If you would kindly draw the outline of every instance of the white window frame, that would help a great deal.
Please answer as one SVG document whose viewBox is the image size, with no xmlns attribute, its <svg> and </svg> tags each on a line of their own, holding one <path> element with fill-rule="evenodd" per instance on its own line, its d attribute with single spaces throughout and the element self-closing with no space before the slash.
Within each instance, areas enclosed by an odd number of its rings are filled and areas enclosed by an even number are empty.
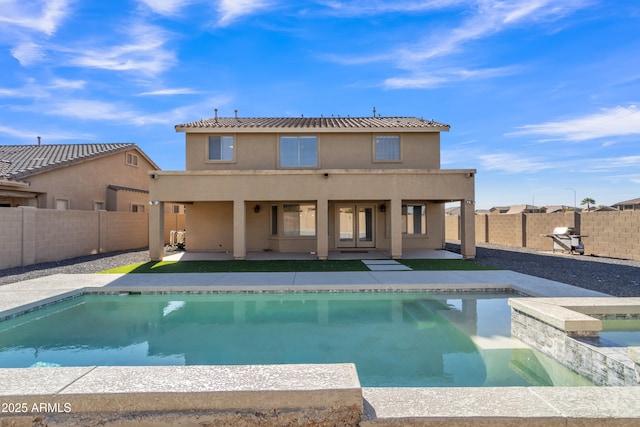
<svg viewBox="0 0 640 427">
<path fill-rule="evenodd" d="M 206 140 L 206 163 L 234 163 L 236 160 L 236 139 L 235 135 L 209 135 Z M 218 154 L 220 158 L 212 158 L 211 147 L 212 138 L 220 138 L 220 151 Z M 225 145 L 225 139 L 231 138 L 231 159 L 224 156 L 229 153 L 223 149 Z M 227 139 L 227 145 L 229 141 Z"/>
<path fill-rule="evenodd" d="M 138 167 L 138 163 L 139 157 L 138 155 L 132 152 L 127 152 L 125 155 L 125 161 L 126 165 L 134 167 Z"/>
<path fill-rule="evenodd" d="M 132 203 L 131 206 L 131 212 L 134 213 L 145 213 L 145 208 L 144 204 L 138 204 Z"/>
<path fill-rule="evenodd" d="M 319 167 L 319 139 L 317 135 L 280 135 L 278 139 L 278 163 L 280 168 L 287 169 L 315 169 Z M 283 140 L 285 138 L 292 139 L 297 137 L 296 146 L 296 150 L 297 164 L 283 164 Z M 301 144 L 303 138 L 315 138 L 315 160 L 314 164 L 302 164 L 302 148 Z"/>
<path fill-rule="evenodd" d="M 56 198 L 55 201 L 55 209 L 58 210 L 69 210 L 70 208 L 70 200 L 68 199 L 60 198 Z M 60 203 L 64 203 L 65 205 L 64 207 L 60 207 Z"/>
<path fill-rule="evenodd" d="M 393 134 L 378 134 L 373 136 L 372 145 L 373 163 L 398 163 L 403 161 L 403 148 L 402 139 L 401 135 Z M 398 147 L 397 152 L 398 158 L 379 158 L 378 155 L 379 142 L 382 143 L 385 139 L 389 140 L 391 138 L 397 139 Z M 380 151 L 381 154 L 384 151 Z"/>
</svg>

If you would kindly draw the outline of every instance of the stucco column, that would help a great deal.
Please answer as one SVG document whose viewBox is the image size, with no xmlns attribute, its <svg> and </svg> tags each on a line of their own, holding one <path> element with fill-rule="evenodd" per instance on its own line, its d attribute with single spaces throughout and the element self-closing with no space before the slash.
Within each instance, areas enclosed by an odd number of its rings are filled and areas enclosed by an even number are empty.
<svg viewBox="0 0 640 427">
<path fill-rule="evenodd" d="M 475 204 L 473 200 L 461 200 L 461 214 L 460 218 L 461 222 L 461 254 L 466 259 L 470 259 L 475 258 L 476 254 L 475 231 Z"/>
<path fill-rule="evenodd" d="M 316 203 L 317 210 L 316 217 L 317 226 L 316 224 L 317 252 L 317 258 L 320 260 L 324 260 L 328 259 L 328 209 L 328 200 L 324 199 L 319 199 Z"/>
<path fill-rule="evenodd" d="M 400 259 L 402 256 L 402 200 L 398 198 L 394 198 L 389 201 L 389 205 L 387 211 L 390 216 L 390 253 L 392 259 Z"/>
<path fill-rule="evenodd" d="M 243 260 L 246 256 L 246 211 L 245 200 L 241 199 L 236 199 L 233 203 L 233 255 L 235 260 Z"/>
<path fill-rule="evenodd" d="M 156 261 L 162 260 L 164 253 L 164 202 L 152 202 L 149 207 L 149 255 L 151 260 Z"/>
</svg>

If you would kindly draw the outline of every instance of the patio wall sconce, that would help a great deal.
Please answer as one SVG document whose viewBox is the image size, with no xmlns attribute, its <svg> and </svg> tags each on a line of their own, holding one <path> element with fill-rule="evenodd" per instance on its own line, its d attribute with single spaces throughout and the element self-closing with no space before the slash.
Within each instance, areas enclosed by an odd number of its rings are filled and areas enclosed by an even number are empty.
<svg viewBox="0 0 640 427">
<path fill-rule="evenodd" d="M 324 172 L 326 173 L 323 174 L 324 178 L 328 178 L 329 177 L 329 173 Z"/>
<path fill-rule="evenodd" d="M 381 213 L 385 213 L 386 211 L 386 204 L 381 204 L 379 208 L 379 209 Z"/>
<path fill-rule="evenodd" d="M 260 209 L 261 209 L 259 204 L 256 204 L 254 207 L 254 211 L 257 215 L 260 211 Z"/>
</svg>

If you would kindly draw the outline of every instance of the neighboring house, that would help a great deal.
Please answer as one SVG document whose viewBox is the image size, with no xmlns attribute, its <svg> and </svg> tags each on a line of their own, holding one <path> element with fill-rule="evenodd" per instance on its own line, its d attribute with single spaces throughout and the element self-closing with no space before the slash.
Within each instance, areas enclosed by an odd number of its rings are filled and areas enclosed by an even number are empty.
<svg viewBox="0 0 640 427">
<path fill-rule="evenodd" d="M 176 131 L 186 133 L 186 171 L 155 171 L 151 173 L 150 192 L 150 255 L 153 260 L 163 257 L 162 232 L 164 225 L 163 205 L 167 203 L 187 203 L 186 224 L 186 249 L 197 251 L 231 251 L 235 259 L 245 259 L 247 251 L 314 252 L 319 259 L 327 259 L 330 250 L 366 252 L 369 248 L 387 251 L 392 258 L 401 258 L 404 249 L 443 248 L 445 242 L 444 203 L 458 201 L 461 208 L 461 249 L 464 257 L 475 257 L 474 204 L 474 169 L 452 170 L 440 169 L 440 132 L 450 130 L 448 125 L 412 117 L 252 118 L 214 118 L 178 125 Z"/>
<path fill-rule="evenodd" d="M 115 143 L 111 144 L 70 144 L 0 145 L 0 207 L 32 206 L 40 208 L 57 209 L 125 211 L 132 212 L 144 212 L 148 210 L 149 200 L 149 170 L 157 170 L 158 166 L 133 143 Z"/>
<path fill-rule="evenodd" d="M 612 205 L 612 207 L 622 211 L 629 210 L 640 210 L 640 198 L 636 198 L 636 199 L 629 200 L 616 203 Z"/>
</svg>

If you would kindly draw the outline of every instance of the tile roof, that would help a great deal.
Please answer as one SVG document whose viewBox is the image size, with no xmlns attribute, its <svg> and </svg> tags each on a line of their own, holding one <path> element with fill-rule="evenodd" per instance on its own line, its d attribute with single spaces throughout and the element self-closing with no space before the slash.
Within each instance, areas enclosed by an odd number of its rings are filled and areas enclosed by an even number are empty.
<svg viewBox="0 0 640 427">
<path fill-rule="evenodd" d="M 429 120 L 412 117 L 285 117 L 260 118 L 229 117 L 215 117 L 177 125 L 176 130 L 184 130 L 201 128 L 230 129 L 320 129 L 328 130 L 335 129 L 394 129 L 449 130 L 449 125 Z"/>
<path fill-rule="evenodd" d="M 69 165 L 74 163 L 115 153 L 121 151 L 137 148 L 136 144 L 130 143 L 109 143 L 107 144 L 53 144 L 31 145 L 0 145 L 0 178 L 11 179 L 18 179 L 47 170 Z"/>
</svg>

